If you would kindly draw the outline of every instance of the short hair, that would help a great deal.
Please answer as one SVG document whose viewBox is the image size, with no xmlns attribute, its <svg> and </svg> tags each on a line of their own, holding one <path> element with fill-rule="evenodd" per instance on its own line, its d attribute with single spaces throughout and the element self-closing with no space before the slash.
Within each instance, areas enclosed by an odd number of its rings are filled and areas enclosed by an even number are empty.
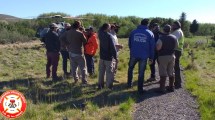
<svg viewBox="0 0 215 120">
<path fill-rule="evenodd" d="M 110 24 L 108 23 L 104 23 L 101 28 L 101 30 L 107 30 L 108 29 Z"/>
<path fill-rule="evenodd" d="M 77 28 L 81 27 L 81 22 L 79 21 L 75 21 L 73 24 L 73 28 L 77 29 Z"/>
<path fill-rule="evenodd" d="M 148 25 L 149 23 L 149 19 L 144 19 L 141 21 L 141 25 Z"/>
<path fill-rule="evenodd" d="M 175 21 L 173 24 L 177 25 L 178 28 L 181 28 L 181 23 L 179 21 Z"/>
<path fill-rule="evenodd" d="M 167 33 L 169 33 L 171 30 L 171 26 L 168 24 L 167 24 L 163 27 L 163 31 Z"/>
</svg>

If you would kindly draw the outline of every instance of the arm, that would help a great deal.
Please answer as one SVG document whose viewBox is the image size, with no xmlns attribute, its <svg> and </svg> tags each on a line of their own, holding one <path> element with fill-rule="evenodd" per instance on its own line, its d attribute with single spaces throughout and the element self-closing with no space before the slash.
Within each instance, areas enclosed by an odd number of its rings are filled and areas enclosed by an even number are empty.
<svg viewBox="0 0 215 120">
<path fill-rule="evenodd" d="M 177 39 L 175 39 L 175 48 L 176 50 L 179 46 L 179 43 Z"/>
<path fill-rule="evenodd" d="M 157 51 L 161 50 L 162 46 L 162 42 L 159 38 L 156 44 L 156 49 Z"/>
<path fill-rule="evenodd" d="M 155 42 L 153 34 L 150 40 L 150 54 L 149 59 L 152 59 L 153 61 L 154 57 L 155 47 Z"/>
<path fill-rule="evenodd" d="M 81 32 L 81 37 L 83 44 L 86 44 L 87 42 L 87 40 L 84 34 L 82 33 Z"/>
<path fill-rule="evenodd" d="M 96 52 L 97 48 L 98 50 L 98 41 L 96 36 L 92 36 L 92 43 L 95 49 L 94 48 L 94 53 L 93 53 L 95 56 Z"/>
<path fill-rule="evenodd" d="M 129 49 L 131 49 L 131 46 L 132 34 L 130 34 L 128 42 Z"/>
<path fill-rule="evenodd" d="M 114 43 L 113 39 L 112 39 L 110 35 L 110 47 L 111 53 L 115 60 L 117 59 L 117 53 Z"/>
</svg>

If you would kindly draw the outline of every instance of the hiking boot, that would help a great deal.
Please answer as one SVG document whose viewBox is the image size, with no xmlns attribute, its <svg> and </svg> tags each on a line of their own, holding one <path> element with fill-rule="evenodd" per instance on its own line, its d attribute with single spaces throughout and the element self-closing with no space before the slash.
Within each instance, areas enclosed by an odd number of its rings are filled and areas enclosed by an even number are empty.
<svg viewBox="0 0 215 120">
<path fill-rule="evenodd" d="M 165 83 L 166 81 L 166 77 L 162 76 L 160 76 L 160 82 L 159 80 L 160 88 L 157 90 L 155 91 L 158 93 L 162 93 L 162 94 L 166 93 Z"/>
<path fill-rule="evenodd" d="M 146 93 L 146 90 L 138 90 L 138 94 L 141 94 Z"/>
<path fill-rule="evenodd" d="M 154 78 L 149 78 L 149 80 L 148 78 L 146 82 L 152 82 L 157 80 Z"/>
<path fill-rule="evenodd" d="M 128 89 L 132 88 L 132 84 L 128 84 L 127 87 Z"/>
<path fill-rule="evenodd" d="M 174 90 L 174 87 L 171 87 L 169 86 L 165 89 L 169 92 L 174 92 L 175 88 Z"/>
<path fill-rule="evenodd" d="M 161 94 L 165 94 L 166 93 L 166 89 L 161 89 L 159 88 L 155 90 L 155 92 Z"/>
<path fill-rule="evenodd" d="M 171 77 L 169 77 L 169 87 L 167 87 L 167 91 L 172 92 L 174 92 L 174 87 L 175 77 L 173 76 Z"/>
<path fill-rule="evenodd" d="M 119 81 L 114 79 L 113 82 L 116 83 L 121 83 Z"/>
<path fill-rule="evenodd" d="M 52 78 L 52 80 L 58 82 L 56 81 L 61 81 L 62 80 L 61 77 L 56 76 Z"/>
<path fill-rule="evenodd" d="M 89 85 L 87 82 L 86 83 L 82 83 L 82 87 L 83 86 L 85 87 Z"/>
<path fill-rule="evenodd" d="M 98 90 L 100 90 L 104 88 L 104 85 L 98 85 Z"/>
<path fill-rule="evenodd" d="M 179 89 L 183 87 L 181 85 L 177 85 L 176 84 L 175 89 Z"/>
</svg>

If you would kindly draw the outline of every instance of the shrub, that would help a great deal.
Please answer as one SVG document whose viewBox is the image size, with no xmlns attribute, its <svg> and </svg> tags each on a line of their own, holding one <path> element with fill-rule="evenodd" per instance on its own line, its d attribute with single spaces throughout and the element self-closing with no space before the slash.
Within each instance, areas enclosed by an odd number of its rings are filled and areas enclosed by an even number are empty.
<svg viewBox="0 0 215 120">
<path fill-rule="evenodd" d="M 212 47 L 215 47 L 215 41 L 212 41 L 211 44 Z"/>
<path fill-rule="evenodd" d="M 23 35 L 15 31 L 9 31 L 6 29 L 2 29 L 0 32 L 0 44 L 14 43 L 17 42 L 25 42 L 29 41 L 29 37 Z"/>
</svg>

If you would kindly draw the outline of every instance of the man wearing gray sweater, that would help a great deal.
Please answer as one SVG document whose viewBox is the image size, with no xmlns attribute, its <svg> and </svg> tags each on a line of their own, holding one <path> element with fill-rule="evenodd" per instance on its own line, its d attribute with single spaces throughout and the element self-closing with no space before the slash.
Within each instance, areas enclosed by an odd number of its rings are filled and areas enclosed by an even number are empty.
<svg viewBox="0 0 215 120">
<path fill-rule="evenodd" d="M 77 68 L 79 67 L 81 72 L 82 78 L 82 84 L 87 84 L 87 72 L 86 61 L 84 55 L 84 45 L 87 41 L 87 40 L 84 35 L 79 29 L 81 26 L 81 22 L 79 21 L 75 21 L 71 30 L 67 31 L 66 36 L 67 44 L 68 42 L 67 49 L 68 49 L 71 61 L 72 70 L 72 74 L 75 81 L 76 82 L 77 82 L 79 78 L 78 79 L 77 72 Z"/>
</svg>

